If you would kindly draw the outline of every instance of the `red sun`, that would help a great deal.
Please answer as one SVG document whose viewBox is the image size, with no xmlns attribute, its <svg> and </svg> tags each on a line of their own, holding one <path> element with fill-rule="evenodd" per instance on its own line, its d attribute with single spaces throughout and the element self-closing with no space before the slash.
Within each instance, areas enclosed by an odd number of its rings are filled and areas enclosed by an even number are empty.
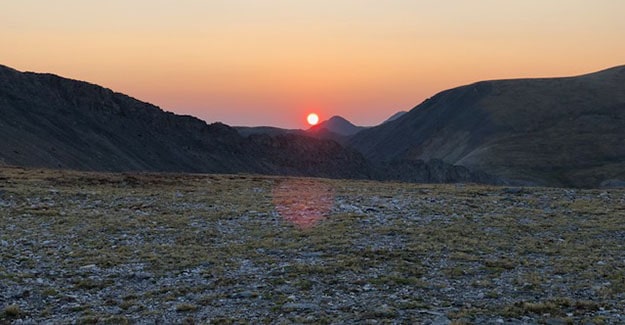
<svg viewBox="0 0 625 325">
<path fill-rule="evenodd" d="M 318 115 L 314 113 L 310 113 L 307 117 L 307 122 L 312 126 L 316 125 L 319 121 L 319 119 Z"/>
</svg>

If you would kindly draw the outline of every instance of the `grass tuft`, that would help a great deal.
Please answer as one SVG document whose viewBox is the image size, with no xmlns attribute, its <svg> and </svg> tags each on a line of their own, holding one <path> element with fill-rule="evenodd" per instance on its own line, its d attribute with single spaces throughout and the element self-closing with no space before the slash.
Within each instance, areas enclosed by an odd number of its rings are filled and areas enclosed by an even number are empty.
<svg viewBox="0 0 625 325">
<path fill-rule="evenodd" d="M 22 311 L 19 305 L 15 304 L 11 304 L 13 305 L 6 306 L 4 309 L 4 315 L 7 317 L 11 318 L 15 318 L 21 315 L 22 313 Z"/>
</svg>

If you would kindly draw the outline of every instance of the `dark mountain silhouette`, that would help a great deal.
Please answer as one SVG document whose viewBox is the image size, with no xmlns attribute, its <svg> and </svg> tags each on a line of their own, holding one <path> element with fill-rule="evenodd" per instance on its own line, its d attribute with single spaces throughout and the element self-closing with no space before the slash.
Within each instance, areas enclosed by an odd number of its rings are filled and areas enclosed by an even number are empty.
<svg viewBox="0 0 625 325">
<path fill-rule="evenodd" d="M 264 134 L 273 136 L 278 135 L 291 134 L 302 135 L 320 139 L 332 140 L 342 144 L 346 143 L 349 137 L 366 128 L 364 127 L 356 126 L 344 118 L 339 116 L 333 116 L 333 117 L 316 125 L 311 127 L 307 130 L 291 129 L 285 129 L 265 126 L 255 127 L 234 127 L 242 136 L 246 137 L 251 135 Z"/>
<path fill-rule="evenodd" d="M 239 132 L 239 134 L 245 137 L 256 134 L 265 134 L 273 136 L 287 134 L 292 134 L 305 135 L 318 138 L 323 138 L 337 140 L 340 142 L 346 142 L 350 137 L 363 130 L 370 127 L 356 126 L 348 120 L 340 116 L 334 116 L 329 119 L 309 128 L 308 130 L 294 129 L 286 129 L 268 126 L 237 126 L 233 127 Z M 394 120 L 402 116 L 408 112 L 406 111 L 399 111 L 381 123 L 386 123 Z"/>
<path fill-rule="evenodd" d="M 250 127 L 246 126 L 236 126 L 232 128 L 237 130 L 240 135 L 244 137 L 247 137 L 251 135 L 255 135 L 264 134 L 272 136 L 282 135 L 289 134 L 304 135 L 308 135 L 305 130 L 297 129 L 285 129 L 276 127 L 266 126 L 254 126 Z"/>
<path fill-rule="evenodd" d="M 265 127 L 236 129 L 220 123 L 208 124 L 194 117 L 177 115 L 163 110 L 155 106 L 93 84 L 64 78 L 52 74 L 24 73 L 0 65 L 0 165 L 10 165 L 102 171 L 133 171 L 278 174 L 339 178 L 394 179 L 424 182 L 478 182 L 484 179 L 482 174 L 469 172 L 466 168 L 440 163 L 432 165 L 422 164 L 415 166 L 408 178 L 398 177 L 395 171 L 372 166 L 358 151 L 345 148 L 335 141 L 311 137 L 309 132 Z"/>
<path fill-rule="evenodd" d="M 389 117 L 389 118 L 382 122 L 382 124 L 384 124 L 395 120 L 399 118 L 409 112 L 405 111 L 399 111 Z"/>
<path fill-rule="evenodd" d="M 625 179 L 625 65 L 595 73 L 574 77 L 485 81 L 444 91 L 425 101 L 393 122 L 359 132 L 348 143 L 362 153 L 369 159 L 378 163 L 399 160 L 422 160 L 439 159 L 450 164 L 461 165 L 473 170 L 481 170 L 516 183 L 562 186 L 596 187 L 602 184 L 618 184 Z"/>
<path fill-rule="evenodd" d="M 352 123 L 346 119 L 340 116 L 334 116 L 329 119 L 324 121 L 323 121 L 316 125 L 309 128 L 309 132 L 317 133 L 322 132 L 325 130 L 343 136 L 351 136 L 366 128 L 366 127 L 357 126 Z"/>
<path fill-rule="evenodd" d="M 343 145 L 347 143 L 350 137 L 362 130 L 366 129 L 366 127 L 357 126 L 341 116 L 332 116 L 330 119 L 323 121 L 316 125 L 311 127 L 306 131 L 308 135 L 316 138 L 333 140 Z"/>
<path fill-rule="evenodd" d="M 0 65 L 0 162 L 13 165 L 109 171 L 167 171 L 233 173 L 243 172 L 331 177 L 368 178 L 370 173 L 366 162 L 359 153 L 345 149 L 335 142 L 294 135 L 260 136 L 243 137 L 234 129 L 221 123 L 209 124 L 190 116 L 180 116 L 162 110 L 155 106 L 89 83 L 62 78 L 51 74 L 22 73 Z"/>
</svg>

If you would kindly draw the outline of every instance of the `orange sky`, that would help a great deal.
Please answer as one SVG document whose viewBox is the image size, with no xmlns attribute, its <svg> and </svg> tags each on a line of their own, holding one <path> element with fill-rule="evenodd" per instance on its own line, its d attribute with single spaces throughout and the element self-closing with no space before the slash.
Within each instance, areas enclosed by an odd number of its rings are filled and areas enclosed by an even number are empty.
<svg viewBox="0 0 625 325">
<path fill-rule="evenodd" d="M 314 110 L 324 119 L 338 114 L 360 125 L 377 124 L 399 110 L 407 110 L 441 90 L 484 79 L 575 75 L 625 64 L 625 0 L 552 0 L 548 1 L 452 0 L 327 0 L 305 1 L 277 0 L 157 0 L 147 1 L 22 0 L 3 3 L 0 12 L 0 63 L 24 71 L 50 72 L 72 78 L 93 82 L 157 105 L 166 110 L 196 116 L 209 122 L 220 121 L 232 125 L 268 125 L 304 129 L 306 113 Z"/>
</svg>

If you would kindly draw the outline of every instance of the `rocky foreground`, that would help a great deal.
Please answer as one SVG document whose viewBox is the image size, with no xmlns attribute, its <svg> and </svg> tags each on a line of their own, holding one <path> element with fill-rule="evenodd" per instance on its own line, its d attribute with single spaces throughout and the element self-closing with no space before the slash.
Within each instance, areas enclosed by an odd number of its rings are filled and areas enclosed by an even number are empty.
<svg viewBox="0 0 625 325">
<path fill-rule="evenodd" d="M 424 185 L 380 182 L 231 175 L 152 174 L 111 174 L 4 168 L 0 172 L 0 323 L 29 324 L 88 323 L 338 323 L 509 324 L 625 323 L 625 190 L 577 190 L 550 188 L 511 188 L 464 185 Z"/>
</svg>

